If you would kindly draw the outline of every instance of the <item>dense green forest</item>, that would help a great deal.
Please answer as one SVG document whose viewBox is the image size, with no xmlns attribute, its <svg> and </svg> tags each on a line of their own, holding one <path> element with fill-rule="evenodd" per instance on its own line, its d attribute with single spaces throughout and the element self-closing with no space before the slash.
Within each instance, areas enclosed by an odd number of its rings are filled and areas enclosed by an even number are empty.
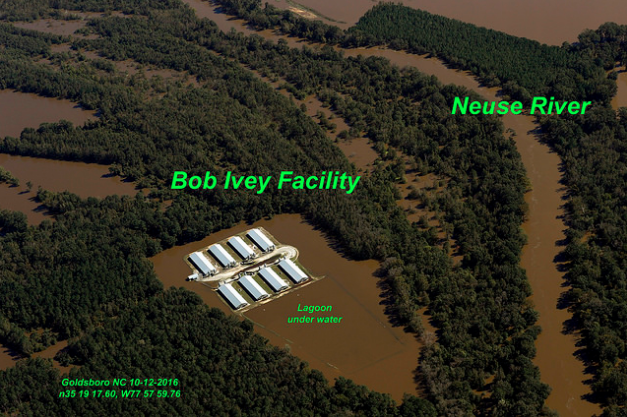
<svg viewBox="0 0 627 417">
<path fill-rule="evenodd" d="M 627 27 L 608 22 L 595 30 L 585 30 L 574 44 L 565 44 L 560 48 L 548 46 L 401 6 L 379 5 L 365 15 L 357 26 L 346 32 L 320 22 L 301 19 L 293 14 L 270 7 L 261 8 L 256 1 L 220 0 L 226 11 L 244 18 L 255 28 L 275 27 L 283 33 L 315 41 L 354 46 L 368 46 L 382 43 L 394 48 L 435 55 L 456 67 L 471 70 L 488 85 L 501 85 L 505 93 L 520 99 L 526 99 L 532 94 L 552 94 L 559 100 L 578 98 L 595 100 L 596 110 L 585 116 L 554 116 L 540 120 L 546 139 L 561 155 L 566 169 L 564 180 L 569 187 L 568 215 L 568 245 L 563 254 L 570 263 L 568 277 L 571 288 L 565 301 L 574 313 L 574 326 L 582 330 L 586 349 L 585 356 L 596 372 L 597 377 L 593 387 L 595 399 L 606 405 L 605 415 L 622 415 L 627 398 L 627 375 L 625 339 L 624 289 L 627 284 L 624 271 L 625 226 L 624 167 L 626 112 L 623 108 L 616 114 L 608 105 L 616 90 L 614 82 L 619 67 L 622 72 L 627 62 Z M 607 78 L 604 71 L 613 70 Z"/>
<path fill-rule="evenodd" d="M 310 381 L 309 389 L 284 407 L 319 414 L 349 411 L 366 414 L 443 415 L 477 413 L 532 416 L 547 413 L 542 404 L 548 392 L 531 360 L 535 354 L 536 316 L 526 300 L 531 291 L 518 263 L 524 237 L 520 228 L 524 212 L 525 175 L 519 155 L 496 117 L 450 115 L 452 98 L 469 92 L 410 70 L 399 70 L 382 58 L 347 59 L 330 48 L 296 50 L 252 36 L 221 33 L 212 21 L 200 20 L 179 2 L 65 2 L 49 4 L 74 10 L 103 11 L 118 9 L 145 17 L 108 17 L 91 20 L 83 33 L 99 35 L 94 39 L 75 39 L 70 53 L 53 54 L 48 46 L 62 40 L 2 25 L 6 45 L 17 45 L 26 36 L 36 40 L 30 49 L 6 47 L 0 55 L 1 87 L 75 100 L 85 107 L 99 110 L 100 119 L 82 128 L 63 122 L 25 130 L 20 137 L 0 140 L 0 152 L 111 164 L 113 171 L 154 190 L 150 196 L 82 200 L 70 194 L 40 191 L 37 196 L 57 220 L 28 228 L 23 216 L 2 211 L 0 243 L 0 311 L 4 342 L 26 354 L 41 349 L 51 341 L 26 339 L 25 332 L 39 327 L 51 330 L 58 339 L 73 338 L 62 361 L 81 365 L 84 376 L 120 369 L 110 358 L 106 341 L 119 340 L 121 350 L 111 354 L 122 363 L 137 363 L 135 371 L 146 376 L 156 368 L 190 374 L 196 356 L 203 361 L 219 357 L 227 365 L 213 371 L 220 376 L 212 392 L 216 398 L 237 380 L 234 375 L 245 363 L 228 361 L 218 351 L 204 357 L 193 347 L 208 343 L 223 345 L 223 351 L 265 357 L 272 375 L 249 384 L 254 390 L 283 398 L 285 381 Z M 295 359 L 266 345 L 244 325 L 228 320 L 209 335 L 200 330 L 202 320 L 225 321 L 189 294 L 162 290 L 146 258 L 173 245 L 197 240 L 243 220 L 250 221 L 285 212 L 299 212 L 330 235 L 349 256 L 383 260 L 382 272 L 393 290 L 393 314 L 416 333 L 422 330 L 417 310 L 426 305 L 439 331 L 438 340 L 422 353 L 419 377 L 425 387 L 426 401 L 409 397 L 396 409 L 388 398 L 342 380 L 333 389 Z M 323 130 L 297 107 L 242 66 L 285 81 L 296 96 L 315 94 L 349 123 L 353 136 L 365 131 L 381 154 L 381 161 L 354 195 L 268 190 L 262 197 L 248 192 L 177 193 L 165 189 L 174 169 L 191 172 L 235 170 L 243 174 L 266 175 L 272 170 L 288 169 L 308 173 L 331 169 L 354 170 Z M 436 200 L 459 245 L 464 261 L 454 267 L 446 251 L 430 231 L 409 223 L 396 203 L 396 187 L 403 165 L 393 149 L 403 150 L 420 173 L 435 173 L 448 179 L 446 188 Z M 29 361 L 0 375 L 5 380 L 25 381 L 1 399 L 0 408 L 6 412 L 39 410 L 58 387 L 58 378 L 43 361 Z M 163 95 L 152 94 L 152 83 L 141 76 L 125 77 L 100 64 L 86 60 L 82 52 L 88 48 L 111 60 L 131 59 L 147 65 L 189 72 L 203 84 L 201 88 L 168 83 Z M 223 405 L 225 413 L 256 413 L 260 405 L 241 391 L 239 401 Z M 194 343 L 165 335 L 158 328 L 169 317 Z M 141 341 L 149 345 L 163 344 L 164 363 L 154 363 L 154 350 L 127 351 Z M 35 377 L 50 382 L 38 397 L 25 396 L 24 387 Z M 193 413 L 207 411 L 206 396 L 199 395 L 185 405 Z M 96 407 L 91 412 L 115 412 L 116 404 L 96 402 L 72 407 Z M 6 21 L 23 17 L 24 10 L 4 8 Z M 172 205 L 163 213 L 157 199 L 173 199 Z M 40 16 L 55 16 L 54 8 L 42 8 Z M 498 305 L 491 301 L 505 292 L 508 299 Z M 51 59 L 52 65 L 34 64 L 42 56 Z M 175 360 L 177 350 L 183 349 L 184 364 Z M 208 378 L 191 373 L 186 382 L 193 387 L 192 377 Z M 190 317 L 194 323 L 183 324 L 179 317 Z M 283 361 L 293 364 L 285 369 L 277 365 Z M 161 304 L 162 315 L 152 313 Z"/>
<path fill-rule="evenodd" d="M 218 0 L 226 11 L 246 19 L 253 28 L 264 29 L 275 27 L 282 33 L 305 38 L 314 42 L 337 44 L 347 48 L 381 45 L 418 54 L 428 54 L 436 56 L 452 67 L 471 71 L 487 86 L 501 86 L 504 92 L 514 99 L 529 103 L 533 96 L 554 96 L 564 100 L 606 100 L 616 92 L 615 84 L 606 79 L 603 65 L 607 62 L 596 59 L 576 46 L 565 43 L 562 47 L 550 46 L 525 38 L 521 38 L 397 4 L 379 3 L 363 15 L 356 25 L 345 31 L 317 20 L 303 19 L 292 13 L 269 6 L 261 8 L 259 0 Z"/>
</svg>

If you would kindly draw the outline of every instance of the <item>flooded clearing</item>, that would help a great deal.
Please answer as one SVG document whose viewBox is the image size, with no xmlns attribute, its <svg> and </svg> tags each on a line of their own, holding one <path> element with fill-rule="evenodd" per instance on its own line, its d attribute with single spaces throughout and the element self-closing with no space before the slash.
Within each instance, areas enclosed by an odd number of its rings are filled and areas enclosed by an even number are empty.
<svg viewBox="0 0 627 417">
<path fill-rule="evenodd" d="M 68 346 L 68 340 L 63 340 L 65 341 L 60 341 L 53 345 L 40 352 L 32 354 L 32 358 L 52 359 L 53 367 L 57 369 L 62 373 L 68 373 L 73 366 L 62 366 L 57 360 L 53 360 L 57 353 L 64 349 Z"/>
<path fill-rule="evenodd" d="M 40 352 L 37 352 L 31 355 L 34 358 L 52 359 L 53 367 L 57 369 L 62 373 L 68 373 L 73 366 L 64 367 L 57 361 L 53 359 L 57 353 L 68 346 L 68 340 L 64 341 L 60 341 Z M 15 365 L 25 357 L 2 345 L 0 345 L 0 370 L 5 370 Z"/>
<path fill-rule="evenodd" d="M 270 220 L 262 220 L 251 225 L 243 224 L 216 233 L 201 241 L 167 250 L 152 258 L 157 274 L 165 286 L 185 287 L 199 294 L 207 304 L 231 314 L 230 310 L 208 286 L 198 283 L 184 281 L 190 270 L 183 258 L 191 251 L 254 227 L 263 227 L 279 241 L 299 249 L 299 260 L 313 275 L 326 277 L 243 314 L 258 324 L 255 330 L 279 347 L 288 347 L 294 355 L 308 362 L 312 368 L 322 371 L 331 381 L 340 376 L 344 376 L 377 391 L 389 393 L 398 401 L 404 393 L 418 394 L 414 376 L 421 345 L 412 334 L 390 324 L 385 313 L 386 305 L 380 295 L 382 291 L 378 286 L 379 279 L 373 275 L 380 265 L 375 261 L 349 261 L 329 247 L 330 242 L 319 232 L 315 230 L 298 215 L 279 215 Z M 313 313 L 311 317 L 335 316 L 344 318 L 338 323 L 287 323 L 288 318 L 303 315 L 297 311 L 299 305 L 332 305 L 332 313 Z"/>
<path fill-rule="evenodd" d="M 12 187 L 6 184 L 0 184 L 0 209 L 23 212 L 26 216 L 29 225 L 37 225 L 47 218 L 51 218 L 47 214 L 46 208 L 35 200 L 35 192 L 27 192 L 24 186 L 16 187 Z"/>
<path fill-rule="evenodd" d="M 104 198 L 109 195 L 134 195 L 138 192 L 133 183 L 123 181 L 118 177 L 111 176 L 106 165 L 90 164 L 78 162 L 73 162 L 0 154 L 0 166 L 2 166 L 20 180 L 20 187 L 24 186 L 28 180 L 33 183 L 33 195 L 39 186 L 46 190 L 57 192 L 69 191 L 78 195 L 83 198 L 92 197 Z"/>
<path fill-rule="evenodd" d="M 15 365 L 19 360 L 23 358 L 20 354 L 17 353 L 5 346 L 0 344 L 0 370 L 5 370 Z"/>
</svg>

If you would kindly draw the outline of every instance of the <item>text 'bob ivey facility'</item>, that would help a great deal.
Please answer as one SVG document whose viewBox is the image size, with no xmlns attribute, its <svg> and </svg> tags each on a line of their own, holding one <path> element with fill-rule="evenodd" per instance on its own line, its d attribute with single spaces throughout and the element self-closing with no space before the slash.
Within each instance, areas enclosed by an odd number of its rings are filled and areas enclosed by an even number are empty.
<svg viewBox="0 0 627 417">
<path fill-rule="evenodd" d="M 235 290 L 231 284 L 223 284 L 218 287 L 218 291 L 231 305 L 235 310 L 239 309 L 248 305 L 244 298 Z"/>
<path fill-rule="evenodd" d="M 295 263 L 288 259 L 282 259 L 277 265 L 296 283 L 304 282 L 307 278 L 307 276 Z"/>
<path fill-rule="evenodd" d="M 273 242 L 269 240 L 265 234 L 259 229 L 251 229 L 247 234 L 248 238 L 253 242 L 264 252 L 269 252 L 274 250 L 275 246 Z"/>
<path fill-rule="evenodd" d="M 238 264 L 232 256 L 219 244 L 216 244 L 209 247 L 209 251 L 220 263 L 223 267 L 227 268 L 235 266 Z"/>
</svg>

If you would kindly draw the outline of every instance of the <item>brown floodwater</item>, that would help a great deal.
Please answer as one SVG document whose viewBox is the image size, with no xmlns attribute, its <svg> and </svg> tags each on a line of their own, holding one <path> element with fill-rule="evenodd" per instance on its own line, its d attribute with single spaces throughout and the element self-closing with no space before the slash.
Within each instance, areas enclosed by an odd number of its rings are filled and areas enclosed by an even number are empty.
<svg viewBox="0 0 627 417">
<path fill-rule="evenodd" d="M 72 35 L 75 31 L 84 27 L 87 21 L 83 20 L 66 20 L 44 19 L 31 22 L 15 22 L 13 25 L 20 28 L 38 31 L 52 34 L 65 36 Z"/>
<path fill-rule="evenodd" d="M 67 373 L 73 367 L 69 366 L 63 366 L 57 361 L 54 358 L 58 352 L 67 347 L 68 340 L 57 342 L 57 343 L 40 352 L 32 354 L 33 359 L 34 358 L 52 359 L 53 367 L 57 369 L 62 373 Z M 0 345 L 0 370 L 4 370 L 15 365 L 20 360 L 24 358 L 24 357 L 17 353 L 2 345 Z"/>
<path fill-rule="evenodd" d="M 627 107 L 627 70 L 623 69 L 618 73 L 617 84 L 617 95 L 613 98 L 611 103 L 613 108 L 617 110 L 620 107 Z"/>
<path fill-rule="evenodd" d="M 563 273 L 558 271 L 554 260 L 561 250 L 557 243 L 565 238 L 563 231 L 566 227 L 560 218 L 564 213 L 562 205 L 563 189 L 560 183 L 560 158 L 546 146 L 540 143 L 535 133 L 537 127 L 532 117 L 525 115 L 509 115 L 502 118 L 505 128 L 512 128 L 516 133 L 515 141 L 533 188 L 525 197 L 529 208 L 528 218 L 523 227 L 528 237 L 528 243 L 523 250 L 521 264 L 526 270 L 533 292 L 532 300 L 539 315 L 538 323 L 543 329 L 536 343 L 537 353 L 534 363 L 540 368 L 542 381 L 550 385 L 552 390 L 546 404 L 563 415 L 586 416 L 600 413 L 600 407 L 581 398 L 591 392 L 584 382 L 592 377 L 585 374 L 584 364 L 575 356 L 579 337 L 575 334 L 565 334 L 564 325 L 571 317 L 567 310 L 557 307 L 562 294 L 565 290 Z M 440 81 L 464 86 L 475 91 L 488 100 L 497 100 L 498 89 L 483 88 L 469 73 L 447 68 L 441 61 L 381 48 L 343 50 L 347 56 L 382 56 L 399 66 L 412 66 L 427 74 L 436 76 Z M 235 29 L 240 31 L 244 24 L 241 20 L 230 20 L 215 12 L 215 8 L 205 6 L 204 2 L 195 5 L 202 8 L 205 17 L 212 18 L 211 13 L 220 17 L 223 30 Z M 285 39 L 293 46 L 303 45 L 298 39 L 277 36 L 268 30 L 258 34 L 268 39 Z M 224 27 L 227 22 L 230 26 Z"/>
<path fill-rule="evenodd" d="M 401 0 L 403 4 L 414 9 L 418 9 L 518 36 L 533 39 L 543 43 L 561 45 L 563 41 L 573 42 L 577 41 L 577 37 L 584 29 L 596 29 L 600 25 L 609 21 L 627 25 L 627 4 L 622 0 L 607 0 L 594 2 L 586 0 L 534 0 L 524 1 L 480 0 Z M 371 0 L 356 0 L 341 2 L 330 0 L 296 0 L 299 4 L 317 11 L 322 15 L 345 24 L 334 23 L 343 28 L 353 26 L 365 12 L 372 8 L 377 3 Z M 278 8 L 286 8 L 290 5 L 284 1 L 272 0 L 268 2 Z"/>
<path fill-rule="evenodd" d="M 12 90 L 0 90 L 0 137 L 10 136 L 18 138 L 25 127 L 38 128 L 41 123 L 50 122 L 57 122 L 62 119 L 67 120 L 76 125 L 82 125 L 87 121 L 96 119 L 94 111 L 85 111 L 77 104 L 67 100 L 63 100 L 19 92 Z"/>
<path fill-rule="evenodd" d="M 32 354 L 32 358 L 52 359 L 53 367 L 57 369 L 62 373 L 68 373 L 72 367 L 70 366 L 62 366 L 58 361 L 54 359 L 58 352 L 64 349 L 68 346 L 68 340 L 63 340 L 65 341 L 60 341 L 44 350 L 43 351 Z"/>
<path fill-rule="evenodd" d="M 0 184 L 0 208 L 25 212 L 30 224 L 37 224 L 45 218 L 45 210 L 33 199 L 39 186 L 47 190 L 58 192 L 67 190 L 82 197 L 104 197 L 115 194 L 133 195 L 137 192 L 133 183 L 121 181 L 119 177 L 110 177 L 107 165 L 91 164 L 0 154 L 0 166 L 9 171 L 20 180 L 20 187 L 10 187 L 5 184 Z M 10 136 L 19 137 L 22 130 L 27 127 L 36 128 L 43 122 L 56 122 L 63 119 L 68 120 L 78 126 L 96 118 L 94 112 L 82 110 L 79 106 L 69 101 L 49 98 L 7 90 L 2 90 L 0 94 L 0 137 Z M 32 190 L 28 192 L 26 182 L 32 182 Z"/>
<path fill-rule="evenodd" d="M 538 136 L 532 132 L 538 128 L 531 116 L 510 114 L 502 118 L 506 129 L 511 127 L 516 133 L 515 141 L 533 188 L 525 197 L 529 210 L 528 218 L 523 227 L 528 237 L 528 243 L 523 250 L 521 264 L 526 271 L 533 291 L 532 297 L 536 310 L 540 313 L 538 323 L 543 329 L 536 342 L 537 355 L 534 361 L 541 371 L 541 379 L 551 387 L 552 391 L 546 403 L 562 415 L 577 416 L 588 416 L 601 413 L 598 406 L 582 399 L 591 389 L 583 382 L 592 377 L 585 374 L 585 366 L 575 355 L 579 338 L 577 334 L 563 334 L 564 324 L 573 317 L 566 309 L 558 308 L 561 295 L 565 290 L 563 273 L 559 272 L 554 260 L 563 248 L 557 244 L 565 238 L 564 231 L 566 227 L 560 217 L 564 215 L 563 204 L 564 189 L 560 182 L 561 176 L 559 170 L 561 162 L 559 156 L 539 141 Z M 384 56 L 399 66 L 410 65 L 427 74 L 436 75 L 441 82 L 462 85 L 477 92 L 488 100 L 497 100 L 498 90 L 480 87 L 478 82 L 467 73 L 449 69 L 438 60 L 405 54 L 397 51 L 369 49 L 366 54 Z M 358 51 L 346 51 L 352 55 Z"/>
<path fill-rule="evenodd" d="M 5 370 L 15 365 L 22 357 L 22 356 L 16 353 L 10 349 L 0 344 L 0 370 Z"/>
<path fill-rule="evenodd" d="M 385 312 L 386 304 L 378 287 L 379 279 L 373 275 L 379 264 L 375 261 L 352 261 L 343 257 L 330 247 L 330 243 L 320 232 L 315 230 L 298 215 L 279 215 L 270 220 L 262 220 L 252 225 L 240 224 L 230 229 L 221 231 L 201 241 L 167 250 L 152 258 L 156 272 L 166 287 L 185 287 L 199 294 L 207 304 L 231 314 L 230 310 L 211 289 L 201 283 L 184 281 L 191 271 L 183 260 L 184 256 L 197 249 L 253 227 L 263 227 L 282 243 L 296 246 L 300 252 L 299 260 L 315 276 L 324 276 L 324 278 L 249 311 L 244 314 L 257 324 L 256 331 L 266 337 L 276 346 L 289 348 L 291 353 L 308 362 L 310 366 L 323 372 L 328 379 L 344 376 L 377 391 L 389 393 L 398 401 L 404 393 L 419 394 L 414 375 L 421 345 L 414 336 L 391 324 Z M 297 323 L 287 324 L 288 317 L 303 316 L 296 311 L 299 305 L 332 305 L 332 313 L 318 313 L 313 316 L 333 315 L 344 318 L 339 324 Z"/>
<path fill-rule="evenodd" d="M 338 134 L 343 131 L 348 131 L 350 128 L 342 117 L 339 117 L 328 108 L 323 106 L 323 103 L 314 96 L 309 96 L 303 102 L 306 106 L 308 115 L 318 122 L 316 115 L 320 112 L 332 123 L 336 125 L 335 131 L 326 133 L 335 141 L 337 145 L 347 158 L 351 162 L 361 171 L 366 172 L 371 172 L 374 168 L 374 163 L 378 156 L 377 152 L 373 149 L 372 145 L 364 135 L 356 138 L 344 139 L 338 138 Z M 301 102 L 296 100 L 299 106 Z"/>
</svg>

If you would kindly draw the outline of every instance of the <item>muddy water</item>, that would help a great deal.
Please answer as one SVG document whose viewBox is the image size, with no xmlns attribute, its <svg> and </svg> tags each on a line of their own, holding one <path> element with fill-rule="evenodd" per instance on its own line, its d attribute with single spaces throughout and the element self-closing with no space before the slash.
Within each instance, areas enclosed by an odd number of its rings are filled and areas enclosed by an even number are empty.
<svg viewBox="0 0 627 417">
<path fill-rule="evenodd" d="M 591 391 L 583 382 L 590 378 L 584 372 L 584 365 L 575 357 L 577 336 L 563 334 L 564 323 L 571 318 L 567 311 L 558 308 L 558 302 L 563 291 L 563 274 L 557 270 L 554 259 L 562 249 L 556 243 L 564 238 L 563 231 L 566 227 L 559 218 L 563 213 L 559 168 L 560 158 L 539 142 L 537 137 L 531 132 L 537 128 L 532 117 L 510 115 L 502 118 L 506 128 L 513 128 L 517 134 L 515 140 L 534 189 L 525 196 L 529 207 L 529 218 L 524 226 L 529 242 L 523 251 L 521 264 L 525 268 L 534 293 L 532 300 L 540 314 L 538 324 L 544 329 L 537 341 L 537 355 L 534 362 L 540 368 L 542 381 L 550 385 L 553 390 L 546 404 L 563 415 L 586 416 L 600 413 L 599 407 L 581 399 Z M 474 90 L 487 99 L 496 100 L 497 90 L 481 88 L 474 78 L 467 73 L 448 69 L 440 61 L 385 49 L 344 50 L 346 56 L 371 55 L 386 57 L 393 63 L 400 66 L 412 65 L 426 74 L 435 75 L 444 83 L 453 83 Z M 237 31 L 244 24 L 240 21 L 226 19 Z M 259 33 L 266 38 L 279 39 L 267 31 Z M 300 42 L 292 38 L 286 38 L 291 46 L 298 46 Z M 210 7 L 203 10 L 206 17 L 214 9 Z M 222 27 L 223 31 L 231 29 Z"/>
<path fill-rule="evenodd" d="M 529 244 L 523 250 L 521 264 L 525 269 L 534 294 L 532 300 L 540 314 L 538 323 L 543 329 L 536 343 L 537 353 L 534 363 L 540 368 L 542 381 L 550 385 L 553 390 L 547 401 L 547 405 L 565 416 L 589 416 L 600 412 L 599 407 L 581 399 L 591 391 L 583 382 L 591 377 L 584 374 L 585 365 L 575 357 L 576 345 L 579 339 L 576 335 L 562 333 L 564 323 L 572 317 L 566 310 L 557 307 L 561 294 L 565 291 L 563 274 L 557 270 L 554 260 L 562 249 L 556 243 L 566 238 L 563 232 L 566 227 L 559 217 L 563 215 L 563 188 L 559 182 L 561 177 L 559 172 L 560 158 L 541 143 L 531 131 L 537 128 L 532 117 L 523 115 L 506 115 L 502 120 L 506 128 L 514 129 L 517 135 L 515 141 L 533 188 L 525 197 L 529 207 L 528 221 L 523 225 Z M 397 65 L 411 65 L 425 73 L 435 75 L 444 83 L 453 83 L 470 88 L 489 100 L 497 100 L 497 89 L 480 88 L 476 80 L 465 73 L 448 69 L 438 60 L 409 55 L 395 51 L 370 49 L 364 54 L 384 56 Z M 358 51 L 346 51 L 351 55 Z"/>
<path fill-rule="evenodd" d="M 57 361 L 53 359 L 59 351 L 67 347 L 69 341 L 65 340 L 57 343 L 40 352 L 34 353 L 31 357 L 36 358 L 51 359 L 54 367 L 62 373 L 67 373 L 72 368 L 63 366 Z M 0 345 L 0 370 L 5 370 L 15 365 L 23 357 L 2 345 Z"/>
<path fill-rule="evenodd" d="M 108 167 L 103 165 L 79 163 L 0 154 L 0 165 L 20 180 L 20 187 L 10 187 L 5 184 L 0 184 L 0 208 L 23 211 L 31 224 L 36 224 L 43 220 L 45 212 L 33 199 L 39 186 L 50 191 L 70 191 L 82 197 L 103 197 L 114 194 L 134 195 L 136 193 L 134 184 L 121 181 L 116 177 L 109 177 Z M 82 125 L 88 120 L 95 119 L 94 113 L 82 110 L 75 104 L 66 100 L 60 100 L 6 90 L 0 92 L 0 137 L 10 136 L 19 137 L 22 130 L 27 127 L 37 128 L 42 122 L 56 122 L 63 119 L 68 120 L 77 125 Z M 26 182 L 32 182 L 32 191 L 28 192 Z"/>
<path fill-rule="evenodd" d="M 617 81 L 617 88 L 618 88 L 616 96 L 612 100 L 611 104 L 614 109 L 618 109 L 620 107 L 627 107 L 627 71 L 623 69 L 623 70 L 619 72 Z"/>
<path fill-rule="evenodd" d="M 25 29 L 65 36 L 72 35 L 75 31 L 84 27 L 87 21 L 82 20 L 66 20 L 43 19 L 32 22 L 14 22 L 14 26 Z"/>
<path fill-rule="evenodd" d="M 334 133 L 328 133 L 331 138 L 335 140 L 337 145 L 347 158 L 351 162 L 357 167 L 359 171 L 370 172 L 374 169 L 374 161 L 377 159 L 378 155 L 365 136 L 348 139 L 339 139 L 338 134 L 343 131 L 348 131 L 350 128 L 343 118 L 337 116 L 328 108 L 323 107 L 322 103 L 315 97 L 311 96 L 304 101 L 307 107 L 307 114 L 311 117 L 315 119 L 318 112 L 323 113 L 328 120 L 336 126 Z"/>
<path fill-rule="evenodd" d="M 0 344 L 0 370 L 5 370 L 15 365 L 22 357 L 10 349 Z"/>
<path fill-rule="evenodd" d="M 213 291 L 199 283 L 191 283 L 184 281 L 190 270 L 183 261 L 183 257 L 198 248 L 252 227 L 263 226 L 282 243 L 296 246 L 300 253 L 299 261 L 314 275 L 325 278 L 250 311 L 244 314 L 258 324 L 256 330 L 278 347 L 288 347 L 293 354 L 308 362 L 312 368 L 320 370 L 331 380 L 339 376 L 344 376 L 378 391 L 389 393 L 399 401 L 404 393 L 418 394 L 413 378 L 421 345 L 413 336 L 390 324 L 385 313 L 384 301 L 380 296 L 381 290 L 377 287 L 378 279 L 372 275 L 378 267 L 377 261 L 356 262 L 347 260 L 334 251 L 324 237 L 301 219 L 299 215 L 281 215 L 252 225 L 241 224 L 233 228 L 219 232 L 199 242 L 167 250 L 151 259 L 158 275 L 166 287 L 182 286 L 197 292 L 208 305 L 220 308 L 231 315 L 229 310 Z M 340 324 L 287 324 L 287 318 L 299 315 L 297 309 L 299 303 L 303 305 L 333 305 L 332 315 L 344 317 Z"/>
<path fill-rule="evenodd" d="M 66 348 L 68 344 L 68 340 L 60 341 L 44 350 L 33 354 L 32 357 L 35 358 L 52 359 L 53 367 L 57 369 L 62 373 L 68 373 L 72 367 L 70 366 L 62 366 L 58 361 L 54 360 L 54 358 L 58 352 Z"/>
<path fill-rule="evenodd" d="M 579 33 L 588 28 L 593 29 L 606 22 L 610 21 L 622 24 L 627 24 L 626 6 L 624 0 L 605 0 L 601 2 L 592 2 L 585 0 L 531 0 L 523 2 L 494 0 L 469 0 L 465 1 L 455 0 L 401 0 L 403 4 L 409 7 L 422 10 L 518 36 L 533 39 L 543 43 L 558 45 L 565 41 L 575 42 Z M 346 28 L 354 25 L 364 13 L 373 7 L 377 2 L 370 0 L 337 1 L 333 0 L 296 0 L 299 4 L 317 11 L 322 15 L 346 23 L 336 25 Z M 276 7 L 285 9 L 289 5 L 284 1 L 273 0 L 268 2 Z"/>
</svg>

